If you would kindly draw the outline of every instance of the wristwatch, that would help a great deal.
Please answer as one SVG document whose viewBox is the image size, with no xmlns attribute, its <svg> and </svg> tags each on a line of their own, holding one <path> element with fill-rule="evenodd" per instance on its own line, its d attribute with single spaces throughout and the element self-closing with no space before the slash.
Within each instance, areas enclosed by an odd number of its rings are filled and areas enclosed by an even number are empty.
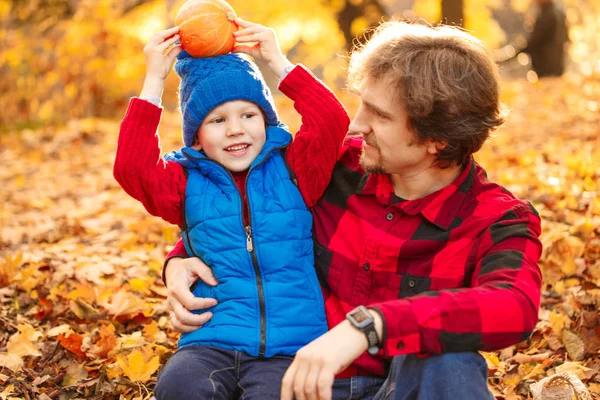
<svg viewBox="0 0 600 400">
<path fill-rule="evenodd" d="M 368 342 L 368 353 L 372 355 L 378 354 L 380 347 L 379 340 L 375 329 L 374 320 L 367 308 L 363 306 L 358 306 L 358 307 L 346 314 L 346 318 L 353 326 L 361 331 L 366 335 Z"/>
</svg>

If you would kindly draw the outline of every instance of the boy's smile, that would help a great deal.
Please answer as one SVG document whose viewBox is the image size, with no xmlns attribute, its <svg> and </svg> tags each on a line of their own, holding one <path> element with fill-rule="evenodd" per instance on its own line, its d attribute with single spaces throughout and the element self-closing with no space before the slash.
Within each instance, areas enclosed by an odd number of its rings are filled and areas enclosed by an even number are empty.
<svg viewBox="0 0 600 400">
<path fill-rule="evenodd" d="M 191 147 L 197 150 L 203 150 L 209 158 L 220 163 L 226 168 L 233 172 L 245 171 L 259 154 L 263 147 L 266 140 L 265 120 L 262 111 L 255 103 L 240 100 L 223 103 L 211 111 L 204 120 L 198 131 L 197 142 Z"/>
</svg>

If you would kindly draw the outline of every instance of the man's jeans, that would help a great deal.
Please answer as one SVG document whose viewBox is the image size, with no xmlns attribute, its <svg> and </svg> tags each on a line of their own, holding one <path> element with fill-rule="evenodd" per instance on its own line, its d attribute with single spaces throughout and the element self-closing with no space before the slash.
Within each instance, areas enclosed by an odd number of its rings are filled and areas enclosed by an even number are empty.
<svg viewBox="0 0 600 400">
<path fill-rule="evenodd" d="M 190 346 L 178 350 L 167 363 L 161 372 L 155 391 L 158 400 L 179 399 L 209 399 L 242 399 L 247 400 L 270 399 L 279 399 L 281 381 L 285 372 L 292 361 L 292 357 L 278 357 L 267 359 L 252 357 L 240 352 L 219 349 L 206 346 Z M 420 358 L 413 355 L 395 357 L 392 362 L 390 372 L 387 379 L 374 377 L 357 377 L 336 380 L 333 387 L 333 400 L 380 400 L 384 399 L 397 400 L 494 400 L 487 388 L 487 366 L 483 357 L 474 351 L 464 353 L 451 353 Z"/>
<path fill-rule="evenodd" d="M 487 387 L 487 366 L 485 360 L 478 352 L 465 352 L 463 353 L 450 353 L 419 358 L 414 355 L 398 356 L 392 360 L 391 368 L 387 379 L 361 376 L 345 379 L 336 380 L 333 387 L 333 400 L 380 400 L 384 399 L 403 400 L 494 400 Z"/>
</svg>

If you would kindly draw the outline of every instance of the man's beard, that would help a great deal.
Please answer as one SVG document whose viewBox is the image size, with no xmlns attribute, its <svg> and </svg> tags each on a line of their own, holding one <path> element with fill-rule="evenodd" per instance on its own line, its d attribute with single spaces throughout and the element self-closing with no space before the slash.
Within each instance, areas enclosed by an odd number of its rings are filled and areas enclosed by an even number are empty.
<svg viewBox="0 0 600 400">
<path fill-rule="evenodd" d="M 363 170 L 368 173 L 377 174 L 385 174 L 385 170 L 381 164 L 377 162 L 376 162 L 372 164 L 367 164 L 365 160 L 365 158 L 364 149 L 362 149 L 361 155 L 359 161 L 359 163 Z M 381 161 L 381 154 L 378 147 L 374 146 L 377 152 L 378 156 L 378 158 L 377 156 L 379 162 Z"/>
</svg>

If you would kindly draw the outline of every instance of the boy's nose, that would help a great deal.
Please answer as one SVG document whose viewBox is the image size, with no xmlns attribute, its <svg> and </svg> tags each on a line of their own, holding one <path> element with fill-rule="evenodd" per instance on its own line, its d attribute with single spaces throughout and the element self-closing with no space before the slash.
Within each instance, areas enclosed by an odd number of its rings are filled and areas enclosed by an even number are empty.
<svg viewBox="0 0 600 400">
<path fill-rule="evenodd" d="M 230 136 L 235 136 L 239 135 L 244 133 L 243 132 L 242 126 L 240 123 L 236 122 L 231 122 L 228 124 L 227 131 L 227 135 Z"/>
</svg>

